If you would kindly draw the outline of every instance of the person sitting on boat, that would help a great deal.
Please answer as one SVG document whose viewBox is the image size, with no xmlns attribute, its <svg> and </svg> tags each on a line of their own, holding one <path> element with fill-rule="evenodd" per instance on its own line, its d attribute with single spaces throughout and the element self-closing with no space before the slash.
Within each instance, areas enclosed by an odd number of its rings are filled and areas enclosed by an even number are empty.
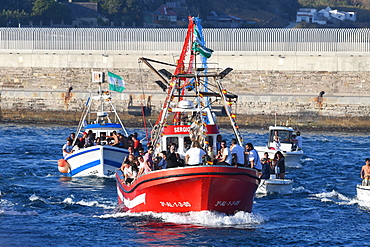
<svg viewBox="0 0 370 247">
<path fill-rule="evenodd" d="M 144 148 L 142 147 L 138 149 L 138 155 L 144 156 L 145 152 Z M 128 147 L 129 152 L 132 152 L 130 151 L 131 149 L 133 153 L 134 148 L 133 150 L 133 147 Z"/>
<path fill-rule="evenodd" d="M 262 159 L 261 160 L 262 166 L 262 170 L 260 176 L 261 179 L 269 179 L 270 177 L 270 166 L 268 162 L 268 159 L 264 158 Z"/>
<path fill-rule="evenodd" d="M 242 166 L 244 166 L 245 161 L 244 156 L 244 149 L 240 146 L 235 138 L 234 137 L 231 141 L 231 144 L 230 149 L 233 161 L 234 162 L 232 162 L 235 167 Z"/>
<path fill-rule="evenodd" d="M 192 147 L 185 153 L 185 162 L 186 164 L 191 166 L 202 165 L 203 163 L 203 158 L 206 154 L 206 152 L 202 149 L 200 144 L 197 140 L 192 143 Z"/>
<path fill-rule="evenodd" d="M 120 142 L 116 131 L 113 131 L 112 134 L 112 136 L 107 136 L 107 138 L 112 138 L 114 140 L 113 143 L 108 144 L 111 146 L 119 146 L 120 144 Z"/>
<path fill-rule="evenodd" d="M 94 146 L 94 138 L 92 130 L 89 130 L 86 136 L 84 145 L 85 149 L 87 147 Z"/>
<path fill-rule="evenodd" d="M 78 146 L 79 148 L 83 148 L 85 144 L 85 141 L 87 137 L 87 133 L 85 131 L 84 133 L 83 131 L 82 136 L 83 137 L 79 138 L 79 142 Z"/>
<path fill-rule="evenodd" d="M 209 145 L 208 147 L 207 145 L 207 154 L 205 159 L 206 159 L 207 164 L 212 165 L 214 160 L 216 156 L 213 151 L 213 146 Z"/>
<path fill-rule="evenodd" d="M 229 149 L 226 144 L 226 142 L 227 141 L 223 140 L 221 142 L 221 147 L 220 151 L 219 151 L 215 161 L 217 165 L 225 165 L 230 166 L 232 162 L 232 156 Z"/>
<path fill-rule="evenodd" d="M 94 145 L 97 146 L 97 145 L 101 145 L 101 138 L 99 137 L 94 141 Z"/>
<path fill-rule="evenodd" d="M 138 177 L 151 171 L 150 167 L 147 164 L 144 160 L 144 157 L 139 155 L 137 159 L 138 159 L 138 165 L 139 163 L 138 169 L 138 173 L 137 177 Z"/>
<path fill-rule="evenodd" d="M 127 161 L 132 163 L 135 162 L 136 159 L 134 155 L 130 153 L 131 154 L 129 154 L 125 157 L 124 162 Z"/>
<path fill-rule="evenodd" d="M 156 166 L 158 170 L 165 169 L 167 168 L 166 153 L 166 151 L 163 151 L 159 153 L 159 157 L 158 158 L 160 159 Z"/>
<path fill-rule="evenodd" d="M 301 136 L 299 131 L 296 132 L 297 138 L 296 136 L 297 141 L 297 145 L 299 150 L 301 150 L 303 145 L 303 140 L 302 136 Z"/>
<path fill-rule="evenodd" d="M 284 179 L 285 175 L 285 159 L 283 154 L 279 151 L 278 150 L 275 154 L 274 158 L 275 164 L 275 168 L 276 178 L 279 179 Z"/>
<path fill-rule="evenodd" d="M 64 144 L 62 148 L 63 156 L 65 158 L 70 154 L 72 154 L 74 150 L 73 151 L 72 140 L 70 137 L 68 137 L 66 143 L 67 144 Z"/>
<path fill-rule="evenodd" d="M 75 145 L 79 146 L 80 142 L 79 138 L 76 138 L 75 133 L 73 132 L 71 134 L 70 132 L 70 137 L 72 140 L 72 144 L 75 140 L 74 146 Z"/>
<path fill-rule="evenodd" d="M 125 179 L 125 183 L 129 185 L 130 184 L 134 181 L 135 177 L 132 167 L 132 165 L 130 161 L 127 160 L 123 162 L 120 169 L 123 173 L 124 179 Z"/>
<path fill-rule="evenodd" d="M 168 151 L 167 152 L 166 156 L 167 162 L 167 168 L 173 168 L 178 167 L 183 165 L 180 161 L 180 157 L 176 150 L 177 145 L 175 143 L 171 143 L 171 144 Z"/>
<path fill-rule="evenodd" d="M 129 145 L 128 144 L 128 138 L 126 136 L 122 135 L 122 137 L 120 139 L 120 147 L 127 149 L 128 149 Z"/>
<path fill-rule="evenodd" d="M 247 143 L 245 147 L 246 149 L 246 154 L 248 154 L 248 158 L 247 158 L 246 162 L 248 162 L 248 166 L 246 167 L 249 167 L 258 171 L 261 172 L 262 168 L 262 164 L 261 163 L 260 158 L 257 151 L 254 148 L 253 144 L 251 143 Z"/>
<path fill-rule="evenodd" d="M 363 180 L 362 183 L 363 186 L 370 186 L 370 159 L 368 158 L 366 158 L 365 161 L 365 165 L 363 166 L 362 167 L 360 175 Z"/>
<path fill-rule="evenodd" d="M 141 142 L 140 144 L 140 140 L 137 139 L 137 134 L 136 132 L 136 136 L 134 132 L 134 135 L 132 136 L 133 146 L 135 154 L 138 154 L 138 151 L 141 146 L 142 148 Z"/>
</svg>

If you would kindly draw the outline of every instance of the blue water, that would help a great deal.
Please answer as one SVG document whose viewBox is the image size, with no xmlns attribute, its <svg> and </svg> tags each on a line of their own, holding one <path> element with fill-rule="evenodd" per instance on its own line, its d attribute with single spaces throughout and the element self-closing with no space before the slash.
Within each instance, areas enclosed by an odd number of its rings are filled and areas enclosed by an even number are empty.
<svg viewBox="0 0 370 247">
<path fill-rule="evenodd" d="M 370 144 L 369 133 L 303 132 L 305 154 L 299 166 L 287 168 L 287 177 L 294 179 L 293 195 L 271 195 L 255 198 L 253 212 L 228 216 L 219 213 L 203 212 L 183 214 L 133 214 L 116 212 L 117 197 L 114 179 L 84 178 L 66 178 L 57 171 L 57 160 L 61 158 L 61 148 L 70 132 L 76 130 L 72 128 L 50 126 L 46 127 L 26 125 L 0 125 L 2 143 L 0 153 L 0 246 L 189 246 L 351 246 L 370 246 L 370 204 L 359 202 L 356 198 L 356 184 L 360 182 L 359 173 L 366 157 L 370 157 Z M 241 130 L 245 141 L 264 146 L 268 130 Z M 141 129 L 128 129 L 130 133 L 137 131 L 143 138 L 145 132 Z"/>
</svg>

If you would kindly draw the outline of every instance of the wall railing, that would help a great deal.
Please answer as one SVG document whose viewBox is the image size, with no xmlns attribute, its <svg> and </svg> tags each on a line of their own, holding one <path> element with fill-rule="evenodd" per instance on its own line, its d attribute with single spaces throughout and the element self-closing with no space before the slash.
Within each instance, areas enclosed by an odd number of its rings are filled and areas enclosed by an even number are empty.
<svg viewBox="0 0 370 247">
<path fill-rule="evenodd" d="M 91 51 L 95 50 L 108 51 L 180 51 L 187 31 L 182 28 L 166 28 L 162 29 L 154 28 L 0 28 L 0 50 L 78 50 Z M 205 28 L 203 32 L 208 47 L 216 51 L 239 52 L 264 52 L 275 51 L 298 52 L 370 52 L 370 29 L 332 29 L 328 28 L 314 29 L 294 29 L 281 28 L 259 29 L 209 29 Z"/>
</svg>

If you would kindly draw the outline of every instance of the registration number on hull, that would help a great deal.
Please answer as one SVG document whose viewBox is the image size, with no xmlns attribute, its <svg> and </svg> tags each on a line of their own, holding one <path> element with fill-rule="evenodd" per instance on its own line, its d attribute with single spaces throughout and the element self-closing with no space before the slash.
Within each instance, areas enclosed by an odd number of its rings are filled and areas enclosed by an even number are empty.
<svg viewBox="0 0 370 247">
<path fill-rule="evenodd" d="M 236 206 L 240 204 L 241 200 L 237 200 L 239 201 L 216 201 L 218 202 L 214 205 L 217 206 L 222 206 L 220 207 L 229 206 Z"/>
<path fill-rule="evenodd" d="M 172 207 L 170 208 L 177 207 L 191 207 L 191 206 L 190 202 L 160 202 L 161 206 L 164 207 Z"/>
</svg>

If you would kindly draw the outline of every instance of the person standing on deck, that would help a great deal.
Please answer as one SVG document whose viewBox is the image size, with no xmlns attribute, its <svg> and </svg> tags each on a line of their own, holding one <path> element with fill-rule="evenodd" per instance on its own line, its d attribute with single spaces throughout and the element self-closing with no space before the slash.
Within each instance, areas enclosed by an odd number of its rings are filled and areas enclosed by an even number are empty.
<svg viewBox="0 0 370 247">
<path fill-rule="evenodd" d="M 154 169 L 153 156 L 154 150 L 153 146 L 149 146 L 147 153 L 145 153 L 144 157 L 144 161 L 146 164 L 150 169 L 152 172 Z"/>
<path fill-rule="evenodd" d="M 233 158 L 233 165 L 236 167 L 240 166 L 244 166 L 245 161 L 244 156 L 244 149 L 240 146 L 235 138 L 234 137 L 231 141 L 231 145 L 230 148 L 231 154 Z"/>
<path fill-rule="evenodd" d="M 363 168 L 361 170 L 360 177 L 363 179 L 362 184 L 364 186 L 369 186 L 370 184 L 370 159 L 368 158 L 366 158 L 365 161 L 365 165 L 361 167 Z"/>
<path fill-rule="evenodd" d="M 249 167 L 253 169 L 255 169 L 260 172 L 261 172 L 262 168 L 262 164 L 261 163 L 260 158 L 257 151 L 254 148 L 253 144 L 251 143 L 247 143 L 246 146 L 246 154 L 248 154 L 248 158 L 246 162 L 249 162 Z"/>
<path fill-rule="evenodd" d="M 297 136 L 296 135 L 297 145 L 299 150 L 302 149 L 303 140 L 302 136 L 301 136 L 299 131 L 298 130 L 296 134 Z"/>
</svg>

